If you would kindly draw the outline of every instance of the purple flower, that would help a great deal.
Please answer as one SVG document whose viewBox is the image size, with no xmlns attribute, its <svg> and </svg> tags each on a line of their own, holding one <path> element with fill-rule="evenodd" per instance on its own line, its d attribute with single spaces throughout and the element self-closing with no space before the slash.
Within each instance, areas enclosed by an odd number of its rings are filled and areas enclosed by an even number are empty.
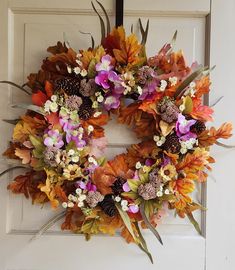
<svg viewBox="0 0 235 270">
<path fill-rule="evenodd" d="M 196 120 L 186 120 L 185 116 L 181 114 L 178 114 L 178 119 L 176 123 L 176 131 L 177 135 L 180 139 L 185 141 L 190 139 L 191 138 L 195 138 L 197 137 L 196 134 L 190 131 L 190 127 L 194 125 L 196 122 Z"/>
<path fill-rule="evenodd" d="M 152 80 L 151 82 L 147 82 L 145 86 L 144 86 L 142 90 L 143 90 L 142 94 L 140 95 L 138 99 L 141 100 L 143 100 L 151 98 L 154 92 L 155 94 L 157 86 L 158 85 L 157 80 Z"/>
<path fill-rule="evenodd" d="M 151 166 L 155 163 L 153 159 L 146 159 L 145 164 L 147 166 Z"/>
<path fill-rule="evenodd" d="M 139 209 L 138 205 L 130 205 L 128 211 L 131 213 L 138 213 Z"/>
<path fill-rule="evenodd" d="M 97 189 L 97 187 L 93 184 L 92 183 L 90 180 L 88 183 L 84 183 L 83 181 L 79 181 L 78 184 L 79 187 L 84 190 L 91 191 L 96 191 Z"/>
<path fill-rule="evenodd" d="M 125 192 L 129 192 L 131 190 L 129 185 L 128 182 L 125 182 L 122 187 L 124 191 Z"/>
<path fill-rule="evenodd" d="M 111 65 L 112 57 L 110 55 L 106 55 L 101 58 L 101 62 L 97 64 L 96 65 L 96 71 L 109 71 L 114 67 Z"/>
<path fill-rule="evenodd" d="M 49 147 L 54 147 L 58 149 L 62 147 L 64 144 L 62 137 L 62 136 L 59 132 L 59 130 L 49 130 L 47 133 L 47 135 L 45 139 L 44 140 L 44 144 Z"/>
<path fill-rule="evenodd" d="M 109 111 L 109 110 L 118 108 L 120 105 L 120 95 L 111 95 L 107 96 L 104 102 L 104 105 L 105 109 Z"/>
<path fill-rule="evenodd" d="M 95 80 L 96 84 L 97 84 L 101 86 L 105 89 L 109 89 L 110 87 L 110 85 L 108 81 L 109 76 L 109 72 L 107 71 L 100 71 L 96 77 L 95 76 Z"/>
</svg>

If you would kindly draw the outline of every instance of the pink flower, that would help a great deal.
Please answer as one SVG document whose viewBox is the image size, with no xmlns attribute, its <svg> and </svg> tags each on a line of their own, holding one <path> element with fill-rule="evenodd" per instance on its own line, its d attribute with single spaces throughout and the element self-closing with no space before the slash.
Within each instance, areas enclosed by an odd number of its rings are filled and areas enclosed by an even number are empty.
<svg viewBox="0 0 235 270">
<path fill-rule="evenodd" d="M 131 190 L 129 186 L 128 182 L 125 182 L 122 187 L 124 191 L 125 192 L 129 192 Z"/>
<path fill-rule="evenodd" d="M 49 130 L 47 133 L 46 138 L 44 140 L 44 144 L 49 147 L 54 147 L 58 149 L 62 147 L 64 144 L 62 137 L 62 136 L 59 132 L 59 130 Z"/>
<path fill-rule="evenodd" d="M 96 71 L 109 71 L 114 67 L 111 65 L 112 57 L 110 55 L 106 55 L 101 58 L 101 62 L 97 64 L 96 65 Z"/>
<path fill-rule="evenodd" d="M 111 95 L 107 96 L 104 102 L 104 105 L 105 109 L 109 111 L 109 110 L 118 108 L 120 105 L 120 95 Z"/>
<path fill-rule="evenodd" d="M 94 184 L 90 183 L 92 182 L 90 181 L 86 183 L 82 182 L 84 181 L 80 181 L 76 183 L 78 184 L 78 185 L 81 189 L 89 191 L 96 191 L 97 189 L 97 188 Z"/>
<path fill-rule="evenodd" d="M 132 204 L 134 205 L 130 205 L 128 211 L 129 212 L 133 213 L 137 213 L 139 210 L 139 209 L 138 205 L 136 205 Z"/>
<path fill-rule="evenodd" d="M 196 120 L 186 120 L 185 116 L 181 114 L 178 114 L 178 119 L 176 123 L 176 131 L 177 135 L 180 139 L 185 141 L 191 139 L 191 138 L 195 138 L 197 137 L 195 133 L 192 133 L 190 130 L 191 126 L 193 126 L 196 122 Z"/>
<path fill-rule="evenodd" d="M 95 78 L 96 85 L 97 84 L 101 86 L 105 89 L 109 89 L 110 87 L 109 81 L 108 80 L 109 76 L 109 72 L 107 71 L 101 71 Z"/>
</svg>

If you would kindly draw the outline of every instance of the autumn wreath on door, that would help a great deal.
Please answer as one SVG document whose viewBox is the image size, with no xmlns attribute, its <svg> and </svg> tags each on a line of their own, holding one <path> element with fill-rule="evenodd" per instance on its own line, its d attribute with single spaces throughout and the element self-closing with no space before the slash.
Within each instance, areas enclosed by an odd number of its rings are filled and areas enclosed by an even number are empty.
<svg viewBox="0 0 235 270">
<path fill-rule="evenodd" d="M 83 233 L 88 240 L 92 235 L 100 233 L 114 235 L 118 230 L 127 242 L 134 242 L 152 259 L 140 229 L 149 228 L 157 238 L 162 243 L 157 227 L 162 217 L 170 210 L 182 218 L 187 216 L 199 233 L 201 229 L 191 213 L 198 209 L 204 209 L 202 205 L 192 200 L 191 194 L 199 184 L 205 182 L 211 164 L 215 160 L 210 156 L 209 147 L 214 144 L 222 144 L 217 140 L 231 137 L 231 124 L 225 123 L 218 129 L 212 127 L 208 129 L 206 123 L 212 121 L 213 108 L 203 104 L 202 97 L 210 91 L 209 69 L 194 63 L 188 67 L 181 51 L 173 52 L 174 35 L 172 43 L 166 44 L 157 54 L 150 58 L 146 57 L 145 44 L 147 39 L 148 23 L 145 30 L 139 20 L 142 39 L 140 43 L 134 33 L 127 36 L 123 27 L 114 28 L 111 32 L 109 21 L 105 30 L 103 20 L 100 16 L 103 34 L 101 44 L 95 47 L 92 38 L 92 47 L 75 52 L 68 44 L 59 42 L 47 50 L 52 55 L 44 59 L 39 73 L 28 75 L 28 82 L 22 87 L 6 80 L 2 83 L 9 83 L 32 96 L 32 105 L 19 104 L 15 106 L 24 108 L 28 111 L 15 121 L 7 121 L 15 125 L 12 140 L 9 147 L 3 155 L 8 158 L 18 160 L 22 165 L 10 168 L 6 172 L 15 168 L 23 167 L 27 169 L 25 175 L 18 175 L 7 187 L 14 193 L 23 193 L 27 199 L 31 196 L 33 203 L 43 204 L 50 203 L 53 208 L 62 208 L 66 209 L 46 224 L 39 233 L 43 233 L 51 224 L 64 217 L 61 230 L 70 230 L 75 233 Z M 117 125 L 128 125 L 142 142 L 130 146 L 125 153 L 118 155 L 112 160 L 106 160 L 104 153 L 107 143 L 104 132 L 104 127 L 114 114 L 117 119 Z"/>
</svg>

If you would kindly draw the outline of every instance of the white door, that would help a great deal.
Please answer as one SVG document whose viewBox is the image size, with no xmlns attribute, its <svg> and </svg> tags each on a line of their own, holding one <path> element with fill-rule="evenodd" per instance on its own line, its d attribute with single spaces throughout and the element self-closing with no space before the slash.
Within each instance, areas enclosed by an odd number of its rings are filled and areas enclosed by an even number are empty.
<svg viewBox="0 0 235 270">
<path fill-rule="evenodd" d="M 0 181 L 0 270 L 31 270 L 114 269 L 126 269 L 193 270 L 235 270 L 235 260 L 232 256 L 235 249 L 235 213 L 231 198 L 235 189 L 233 177 L 233 168 L 234 152 L 216 148 L 213 152 L 218 162 L 208 183 L 195 195 L 200 202 L 209 208 L 207 213 L 197 213 L 197 217 L 202 229 L 202 235 L 197 234 L 189 221 L 168 216 L 159 229 L 165 246 L 161 247 L 150 232 L 144 232 L 156 264 L 151 265 L 146 256 L 134 245 L 128 245 L 118 236 L 113 237 L 95 236 L 87 243 L 82 236 L 60 231 L 59 224 L 50 229 L 45 235 L 33 242 L 29 241 L 33 234 L 51 217 L 56 214 L 46 207 L 35 206 L 21 196 L 12 195 L 6 189 L 8 182 L 14 177 L 11 173 Z M 235 11 L 235 4 L 233 0 L 222 1 L 212 0 L 212 7 L 209 0 L 157 0 L 125 0 L 125 27 L 130 30 L 132 23 L 137 30 L 137 21 L 140 16 L 145 23 L 150 18 L 150 28 L 147 45 L 148 56 L 154 55 L 163 44 L 171 39 L 174 32 L 178 30 L 176 49 L 182 48 L 190 64 L 194 59 L 203 64 L 217 64 L 217 68 L 212 75 L 213 82 L 212 101 L 224 94 L 226 96 L 217 106 L 216 125 L 228 119 L 235 121 L 234 116 L 235 110 L 232 102 L 235 97 L 233 75 L 232 71 L 235 58 L 233 45 L 235 41 L 232 18 Z M 80 34 L 79 30 L 93 33 L 95 39 L 99 42 L 99 21 L 91 7 L 90 1 L 74 0 L 39 0 L 0 0 L 0 80 L 7 79 L 22 84 L 30 72 L 35 72 L 39 69 L 47 47 L 63 39 L 63 32 L 74 49 L 87 48 L 90 44 L 89 37 Z M 15 119 L 21 112 L 10 108 L 13 103 L 26 101 L 26 97 L 20 92 L 14 91 L 9 87 L 0 85 L 0 119 Z M 124 150 L 123 146 L 132 142 L 131 132 L 120 128 L 119 133 L 112 133 L 112 122 L 106 130 L 110 145 L 108 153 L 109 158 Z M 8 124 L 0 123 L 0 151 L 4 151 L 7 142 L 11 136 L 12 129 Z M 102 0 L 103 4 L 114 22 L 114 0 Z M 1 158 L 0 169 L 5 169 L 9 164 Z M 117 144 L 117 136 L 121 143 Z"/>
</svg>

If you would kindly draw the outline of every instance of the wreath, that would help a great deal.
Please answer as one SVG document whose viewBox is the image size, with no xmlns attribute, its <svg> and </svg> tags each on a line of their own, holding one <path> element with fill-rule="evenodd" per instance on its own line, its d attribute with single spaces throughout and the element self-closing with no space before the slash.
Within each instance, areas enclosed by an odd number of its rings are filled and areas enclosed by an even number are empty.
<svg viewBox="0 0 235 270">
<path fill-rule="evenodd" d="M 210 156 L 209 147 L 214 144 L 222 144 L 217 140 L 230 138 L 232 127 L 230 123 L 225 123 L 218 129 L 212 127 L 207 129 L 207 122 L 212 120 L 213 107 L 204 105 L 202 99 L 204 95 L 209 93 L 210 84 L 209 69 L 200 66 L 196 63 L 188 66 L 181 51 L 174 53 L 173 48 L 176 33 L 171 43 L 166 43 L 155 56 L 148 58 L 145 50 L 148 28 L 144 29 L 139 19 L 143 42 L 139 42 L 135 34 L 127 36 L 123 27 L 114 28 L 111 32 L 107 17 L 107 29 L 104 29 L 104 22 L 100 15 L 103 36 L 100 45 L 95 47 L 93 41 L 90 49 L 74 51 L 67 42 L 57 44 L 47 49 L 51 55 L 45 58 L 38 73 L 29 74 L 27 83 L 23 87 L 8 81 L 1 82 L 10 84 L 31 95 L 32 104 L 18 104 L 17 107 L 24 108 L 28 111 L 17 120 L 6 120 L 15 125 L 10 145 L 3 155 L 8 158 L 21 161 L 21 165 L 9 168 L 2 174 L 19 167 L 27 168 L 25 175 L 19 175 L 9 184 L 8 189 L 17 194 L 22 193 L 27 198 L 31 197 L 33 203 L 45 204 L 49 202 L 52 208 L 64 207 L 63 211 L 42 228 L 39 233 L 43 232 L 52 224 L 60 219 L 65 218 L 60 228 L 85 235 L 86 239 L 97 233 L 113 235 L 118 231 L 128 242 L 134 242 L 153 260 L 141 232 L 141 228 L 149 228 L 162 244 L 161 238 L 156 228 L 166 213 L 173 210 L 181 218 L 188 217 L 196 229 L 200 233 L 199 225 L 193 216 L 193 211 L 205 208 L 192 199 L 191 195 L 198 185 L 206 181 L 210 165 L 215 160 Z M 128 125 L 142 142 L 130 146 L 125 153 L 120 154 L 107 161 L 104 154 L 107 144 L 103 128 L 114 115 L 118 124 Z"/>
</svg>

